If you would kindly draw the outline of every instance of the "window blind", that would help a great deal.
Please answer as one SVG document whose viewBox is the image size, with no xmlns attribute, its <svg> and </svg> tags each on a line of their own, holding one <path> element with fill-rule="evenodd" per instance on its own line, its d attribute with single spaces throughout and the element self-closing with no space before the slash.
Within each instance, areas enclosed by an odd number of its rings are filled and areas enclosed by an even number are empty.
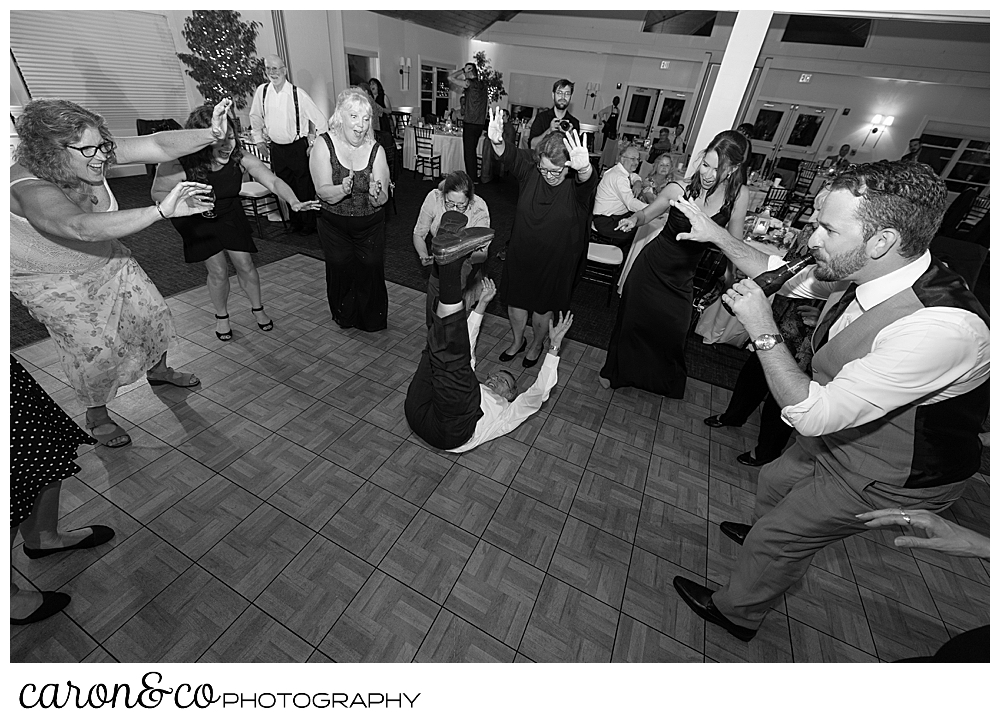
<svg viewBox="0 0 1000 723">
<path fill-rule="evenodd" d="M 32 98 L 60 98 L 72 101 L 102 115 L 114 136 L 135 136 L 137 118 L 154 120 L 172 118 L 183 124 L 189 113 L 181 65 L 165 15 L 133 11 L 21 11 L 10 12 L 10 46 Z"/>
</svg>

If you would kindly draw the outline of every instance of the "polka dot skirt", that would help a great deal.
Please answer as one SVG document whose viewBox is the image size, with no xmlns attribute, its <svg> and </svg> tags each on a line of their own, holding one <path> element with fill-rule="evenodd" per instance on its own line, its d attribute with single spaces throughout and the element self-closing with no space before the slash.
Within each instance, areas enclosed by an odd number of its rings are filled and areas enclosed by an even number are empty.
<svg viewBox="0 0 1000 723">
<path fill-rule="evenodd" d="M 15 358 L 11 355 L 10 374 L 11 411 L 10 426 L 10 471 L 11 527 L 18 525 L 30 515 L 36 497 L 42 489 L 52 483 L 66 478 L 81 470 L 74 461 L 80 444 L 93 444 L 94 440 L 81 429 L 47 394 Z"/>
</svg>

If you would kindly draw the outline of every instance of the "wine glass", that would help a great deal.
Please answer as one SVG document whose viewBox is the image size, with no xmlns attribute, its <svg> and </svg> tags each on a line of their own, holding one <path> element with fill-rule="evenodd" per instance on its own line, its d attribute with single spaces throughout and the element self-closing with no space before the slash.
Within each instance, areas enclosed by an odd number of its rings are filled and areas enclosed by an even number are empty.
<svg viewBox="0 0 1000 723">
<path fill-rule="evenodd" d="M 213 219 L 217 217 L 217 215 L 214 209 L 214 205 L 216 201 L 216 195 L 213 187 L 213 189 L 203 194 L 202 197 L 205 202 L 213 204 L 213 208 L 202 212 L 202 216 L 209 219 Z"/>
</svg>

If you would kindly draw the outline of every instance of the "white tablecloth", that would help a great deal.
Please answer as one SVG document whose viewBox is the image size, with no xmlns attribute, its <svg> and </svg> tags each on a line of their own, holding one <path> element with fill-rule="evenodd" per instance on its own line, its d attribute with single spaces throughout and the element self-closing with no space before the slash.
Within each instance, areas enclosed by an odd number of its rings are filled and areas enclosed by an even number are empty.
<svg viewBox="0 0 1000 723">
<path fill-rule="evenodd" d="M 436 132 L 432 134 L 433 154 L 441 156 L 441 170 L 443 176 L 458 170 L 465 170 L 462 132 L 455 134 L 441 134 Z M 410 171 L 414 170 L 416 152 L 415 129 L 411 126 L 407 126 L 404 131 L 403 150 L 403 167 Z M 481 156 L 482 148 L 482 137 L 477 154 Z"/>
</svg>

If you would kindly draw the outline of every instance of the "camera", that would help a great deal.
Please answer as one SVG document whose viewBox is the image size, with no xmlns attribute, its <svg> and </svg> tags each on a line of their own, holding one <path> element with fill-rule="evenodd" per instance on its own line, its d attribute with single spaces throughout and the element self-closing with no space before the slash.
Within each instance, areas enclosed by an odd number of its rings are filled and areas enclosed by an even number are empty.
<svg viewBox="0 0 1000 723">
<path fill-rule="evenodd" d="M 559 121 L 559 128 L 562 132 L 567 133 L 574 128 L 572 124 L 569 120 L 563 119 Z"/>
</svg>

